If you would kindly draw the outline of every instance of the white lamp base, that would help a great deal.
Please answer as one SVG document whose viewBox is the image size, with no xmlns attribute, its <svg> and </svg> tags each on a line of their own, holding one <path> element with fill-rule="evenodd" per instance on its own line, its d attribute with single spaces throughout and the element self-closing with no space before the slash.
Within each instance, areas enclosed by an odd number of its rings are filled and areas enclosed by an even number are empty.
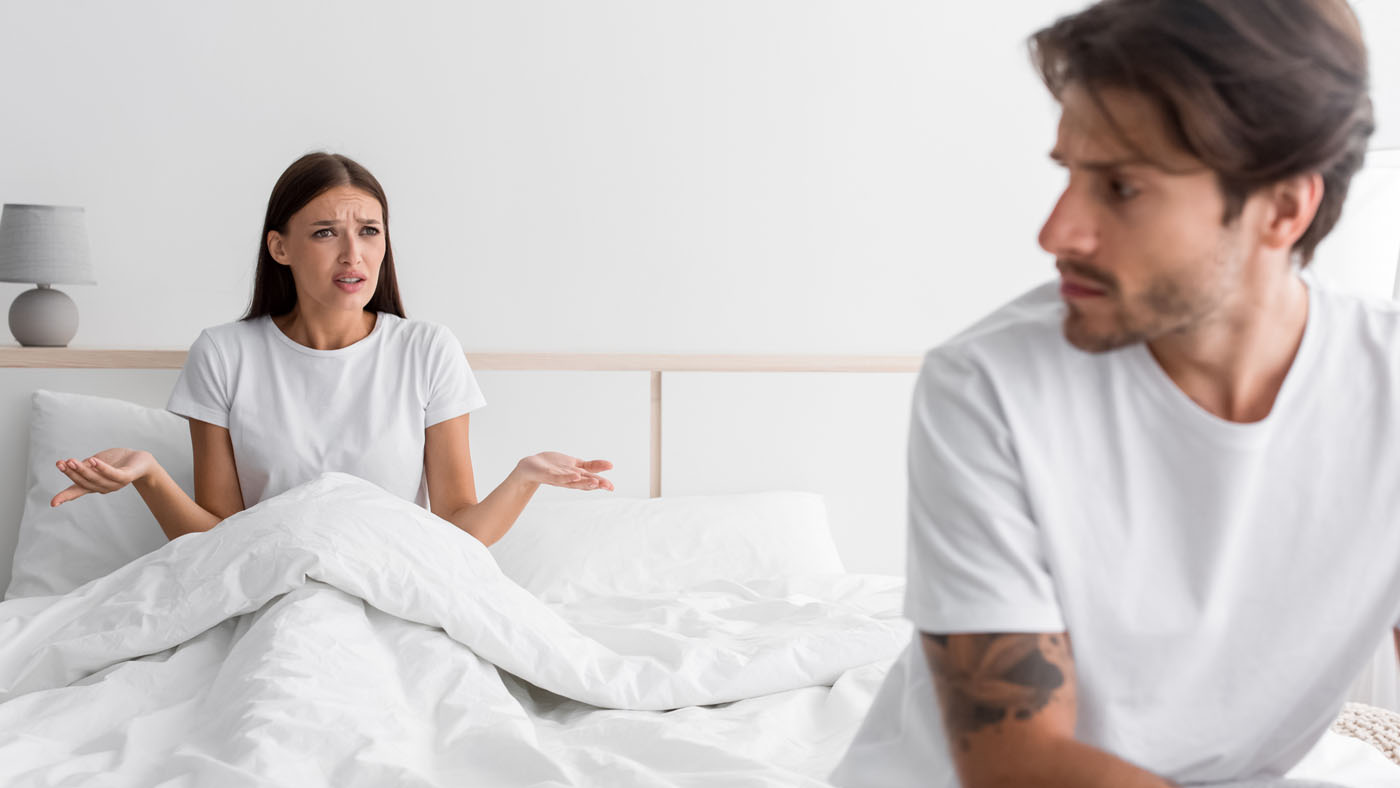
<svg viewBox="0 0 1400 788">
<path fill-rule="evenodd" d="M 39 284 L 36 288 L 24 292 L 17 296 L 9 310 L 9 325 L 11 332 L 21 345 L 41 347 L 66 347 L 75 335 L 78 327 L 78 311 L 75 303 L 68 295 L 45 284 Z"/>
</svg>

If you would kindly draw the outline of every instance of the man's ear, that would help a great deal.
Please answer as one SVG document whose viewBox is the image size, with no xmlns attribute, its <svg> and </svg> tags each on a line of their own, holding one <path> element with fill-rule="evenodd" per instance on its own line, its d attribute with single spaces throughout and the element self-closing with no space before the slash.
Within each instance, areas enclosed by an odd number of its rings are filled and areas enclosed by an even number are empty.
<svg viewBox="0 0 1400 788">
<path fill-rule="evenodd" d="M 277 263 L 284 265 L 289 265 L 288 256 L 285 249 L 285 243 L 282 235 L 277 231 L 273 230 L 268 232 L 266 241 L 270 254 Z"/>
<path fill-rule="evenodd" d="M 1262 232 L 1261 240 L 1266 247 L 1290 250 L 1312 223 L 1324 194 L 1324 181 L 1320 173 L 1310 173 L 1281 181 L 1263 190 L 1261 196 L 1268 200 L 1269 206 Z"/>
</svg>

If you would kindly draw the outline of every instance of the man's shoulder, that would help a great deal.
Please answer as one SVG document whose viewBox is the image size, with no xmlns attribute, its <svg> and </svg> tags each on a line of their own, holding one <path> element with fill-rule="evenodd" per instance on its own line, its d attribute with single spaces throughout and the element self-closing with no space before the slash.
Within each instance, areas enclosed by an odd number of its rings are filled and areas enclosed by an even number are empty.
<svg viewBox="0 0 1400 788">
<path fill-rule="evenodd" d="M 1346 385 L 1345 381 L 1368 379 L 1375 382 L 1390 381 L 1392 385 L 1400 384 L 1400 335 L 1400 303 L 1390 299 L 1357 294 L 1309 277 L 1311 308 L 1316 309 L 1319 324 L 1316 337 L 1310 341 L 1319 346 L 1312 354 L 1314 362 L 1309 378 L 1315 385 L 1328 386 L 1324 381 L 1334 381 L 1335 385 Z M 1309 316 L 1309 332 L 1313 332 L 1313 317 Z"/>
<path fill-rule="evenodd" d="M 1331 326 L 1347 333 L 1366 335 L 1379 339 L 1393 339 L 1400 331 L 1400 301 L 1383 297 L 1359 294 L 1338 288 L 1327 281 L 1314 276 L 1307 276 L 1305 280 L 1313 291 L 1315 303 L 1322 305 Z"/>
<path fill-rule="evenodd" d="M 932 368 L 976 369 L 988 375 L 1025 373 L 1046 363 L 1060 364 L 1073 355 L 1090 356 L 1072 347 L 1063 336 L 1064 305 L 1056 282 L 1052 281 L 1037 286 L 998 308 L 948 340 L 928 351 L 925 358 L 924 370 Z"/>
</svg>

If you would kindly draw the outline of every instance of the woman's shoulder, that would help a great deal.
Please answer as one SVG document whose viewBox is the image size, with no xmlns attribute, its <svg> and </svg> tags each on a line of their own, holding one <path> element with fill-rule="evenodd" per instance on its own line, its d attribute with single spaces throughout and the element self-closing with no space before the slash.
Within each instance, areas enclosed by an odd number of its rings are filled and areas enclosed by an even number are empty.
<svg viewBox="0 0 1400 788">
<path fill-rule="evenodd" d="M 384 344 L 381 348 L 403 362 L 421 370 L 430 377 L 458 374 L 459 370 L 470 369 L 462 345 L 451 330 L 446 325 L 424 320 L 401 318 L 381 312 L 380 320 L 388 319 L 384 326 Z"/>
<path fill-rule="evenodd" d="M 191 352 L 211 349 L 221 353 L 231 352 L 257 337 L 261 337 L 265 331 L 265 324 L 271 319 L 265 316 L 246 320 L 239 320 L 208 327 L 204 329 L 191 347 Z"/>
<path fill-rule="evenodd" d="M 244 337 L 256 335 L 264 330 L 264 324 L 270 321 L 270 317 L 262 316 L 249 319 L 241 319 L 204 328 L 203 333 L 220 340 L 229 339 L 235 340 Z"/>
<path fill-rule="evenodd" d="M 445 325 L 425 320 L 404 318 L 388 313 L 381 312 L 378 316 L 379 321 L 384 321 L 383 332 L 386 338 L 395 343 L 426 349 L 440 347 L 444 345 L 461 347 L 455 336 Z"/>
</svg>

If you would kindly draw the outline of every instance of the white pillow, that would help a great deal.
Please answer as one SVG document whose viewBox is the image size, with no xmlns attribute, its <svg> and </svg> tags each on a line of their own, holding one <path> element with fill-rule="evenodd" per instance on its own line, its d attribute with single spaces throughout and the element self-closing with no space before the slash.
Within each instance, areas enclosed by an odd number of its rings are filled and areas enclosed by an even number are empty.
<svg viewBox="0 0 1400 788">
<path fill-rule="evenodd" d="M 26 496 L 14 559 L 13 574 L 5 598 L 65 593 L 167 543 L 166 537 L 138 494 L 129 487 L 108 495 L 89 494 L 54 509 L 48 505 L 52 497 L 71 483 L 53 464 L 68 457 L 81 459 L 108 447 L 125 447 L 149 450 L 182 488 L 193 493 L 193 468 L 187 420 L 166 412 L 111 398 L 37 390 L 33 396 Z"/>
<path fill-rule="evenodd" d="M 715 580 L 743 581 L 796 575 L 844 573 L 844 569 L 828 527 L 824 502 L 820 495 L 800 492 L 766 492 L 745 494 L 647 499 L 609 497 L 575 501 L 535 501 L 528 505 L 514 527 L 490 549 L 506 575 L 547 602 L 569 602 L 585 596 L 667 593 Z"/>
<path fill-rule="evenodd" d="M 591 595 L 625 595 L 672 592 L 716 579 L 738 581 L 799 575 L 845 573 L 829 530 L 824 502 L 818 494 L 795 492 L 766 492 L 717 496 L 635 499 L 611 497 L 574 501 L 536 500 L 527 507 L 514 527 L 491 549 L 506 575 L 545 600 L 564 602 Z M 69 457 L 82 458 L 108 447 L 119 446 L 150 450 L 181 487 L 193 492 L 193 467 L 187 421 L 173 414 L 115 399 L 40 390 L 34 393 L 26 496 L 8 598 L 65 593 L 165 544 L 167 539 L 137 493 L 128 488 L 109 495 L 90 494 L 55 509 L 47 503 L 70 482 L 54 466 L 54 461 Z"/>
</svg>

